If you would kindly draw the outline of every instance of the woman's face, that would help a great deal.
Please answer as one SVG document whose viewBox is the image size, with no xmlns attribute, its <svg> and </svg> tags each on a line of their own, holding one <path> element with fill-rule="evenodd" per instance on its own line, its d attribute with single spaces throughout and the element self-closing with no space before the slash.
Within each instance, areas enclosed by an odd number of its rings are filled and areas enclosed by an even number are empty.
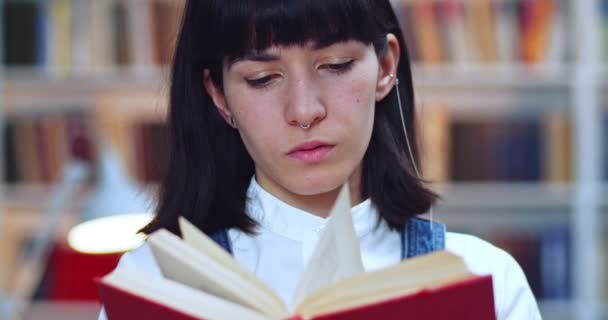
<svg viewBox="0 0 608 320">
<path fill-rule="evenodd" d="M 356 41 L 335 43 L 319 49 L 314 43 L 304 46 L 275 46 L 261 52 L 256 52 L 223 67 L 223 93 L 211 86 L 207 74 L 205 83 L 208 91 L 227 122 L 238 130 L 247 149 L 255 164 L 256 177 L 261 186 L 275 195 L 302 196 L 316 195 L 336 190 L 347 180 L 358 185 L 360 179 L 362 159 L 370 141 L 374 119 L 375 103 L 384 97 L 390 90 L 392 79 L 385 68 L 395 68 L 378 59 L 373 46 Z"/>
</svg>

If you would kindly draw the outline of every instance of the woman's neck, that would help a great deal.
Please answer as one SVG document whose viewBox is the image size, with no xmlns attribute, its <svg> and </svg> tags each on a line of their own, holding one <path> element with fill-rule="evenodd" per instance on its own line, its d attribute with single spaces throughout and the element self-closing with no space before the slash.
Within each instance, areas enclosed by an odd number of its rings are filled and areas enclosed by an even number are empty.
<svg viewBox="0 0 608 320">
<path fill-rule="evenodd" d="M 341 185 L 330 191 L 312 195 L 302 195 L 291 192 L 290 191 L 275 184 L 271 183 L 263 178 L 256 178 L 259 185 L 265 190 L 282 201 L 294 207 L 323 218 L 327 218 L 332 207 L 342 186 Z M 351 206 L 354 206 L 362 202 L 360 188 L 360 174 L 354 174 L 348 179 L 349 191 L 351 198 Z"/>
</svg>

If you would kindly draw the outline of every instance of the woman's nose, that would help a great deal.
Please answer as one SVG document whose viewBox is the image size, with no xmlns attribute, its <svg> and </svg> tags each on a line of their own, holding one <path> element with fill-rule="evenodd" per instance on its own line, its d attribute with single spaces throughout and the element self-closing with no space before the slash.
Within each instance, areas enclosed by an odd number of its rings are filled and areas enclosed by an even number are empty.
<svg viewBox="0 0 608 320">
<path fill-rule="evenodd" d="M 312 79 L 306 78 L 299 78 L 290 83 L 286 103 L 287 104 L 285 114 L 286 119 L 290 125 L 304 127 L 314 126 L 314 125 L 319 123 L 326 115 L 327 110 L 321 99 L 320 88 L 319 84 Z"/>
</svg>

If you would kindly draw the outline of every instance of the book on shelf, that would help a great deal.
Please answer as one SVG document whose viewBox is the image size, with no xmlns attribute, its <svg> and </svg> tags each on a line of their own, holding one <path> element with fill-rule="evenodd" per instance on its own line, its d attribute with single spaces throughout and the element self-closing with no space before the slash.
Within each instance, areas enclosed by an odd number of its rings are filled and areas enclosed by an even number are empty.
<svg viewBox="0 0 608 320">
<path fill-rule="evenodd" d="M 488 240 L 493 244 L 509 253 L 517 262 L 524 273 L 532 291 L 537 301 L 565 301 L 573 298 L 573 268 L 572 243 L 570 227 L 567 223 L 552 223 L 537 227 L 530 228 L 526 222 L 521 222 L 522 227 L 513 226 L 488 229 L 486 225 L 453 226 L 451 231 L 461 233 L 475 235 Z"/>
<path fill-rule="evenodd" d="M 572 134 L 573 131 L 571 126 L 570 113 L 564 109 L 559 109 L 547 114 L 545 118 L 545 124 L 543 128 L 542 136 L 543 170 L 544 181 L 552 183 L 564 183 L 572 180 L 573 163 Z"/>
<path fill-rule="evenodd" d="M 129 175 L 138 181 L 144 183 L 160 181 L 168 162 L 168 148 L 166 126 L 163 122 L 146 119 L 123 119 L 111 116 L 109 110 L 105 109 L 92 115 L 87 110 L 77 111 L 47 111 L 30 114 L 24 113 L 10 114 L 5 117 L 3 125 L 3 152 L 4 182 L 9 184 L 50 183 L 57 182 L 64 166 L 70 158 L 77 158 L 92 164 L 95 160 L 96 144 L 95 135 L 116 146 L 127 166 Z M 97 125 L 92 123 L 102 123 Z"/>
<path fill-rule="evenodd" d="M 357 239 L 350 212 L 350 201 L 347 188 L 343 186 L 314 252 L 301 278 L 289 307 L 274 292 L 247 269 L 238 264 L 230 255 L 198 229 L 183 218 L 179 220 L 183 239 L 163 229 L 151 234 L 147 240 L 164 277 L 152 280 L 141 273 L 124 268 L 118 269 L 98 280 L 100 298 L 110 320 L 130 319 L 134 316 L 149 319 L 368 319 L 372 317 L 383 319 L 400 319 L 404 316 L 429 319 L 457 318 L 462 319 L 495 319 L 491 275 L 474 275 L 468 271 L 462 259 L 445 251 L 441 251 L 405 260 L 396 265 L 375 272 L 364 272 Z"/>
<path fill-rule="evenodd" d="M 572 180 L 572 132 L 570 115 L 566 108 L 554 108 L 539 115 L 524 115 L 464 117 L 452 113 L 450 108 L 440 104 L 429 104 L 422 109 L 421 120 L 419 125 L 421 134 L 424 176 L 432 182 L 461 181 L 491 181 L 566 183 Z"/>
<path fill-rule="evenodd" d="M 571 298 L 571 266 L 570 262 L 572 258 L 570 246 L 571 246 L 570 233 L 567 225 L 548 226 L 542 230 L 540 234 L 540 281 L 541 297 L 544 299 L 558 300 L 559 299 L 563 300 Z"/>
<path fill-rule="evenodd" d="M 565 58 L 566 20 L 565 11 L 558 0 L 516 0 L 500 1 L 484 0 L 470 1 L 462 0 L 418 1 L 398 1 L 394 2 L 413 60 L 423 63 L 435 64 L 440 63 L 469 64 L 516 63 L 530 64 L 547 63 L 553 64 L 562 63 Z"/>
<path fill-rule="evenodd" d="M 39 32 L 41 20 L 38 5 L 32 1 L 8 1 L 2 4 L 2 28 L 3 58 L 2 63 L 6 65 L 29 65 L 37 63 L 41 59 L 39 52 L 38 47 L 45 38 Z"/>
<path fill-rule="evenodd" d="M 48 114 L 44 113 L 31 115 L 24 114 L 7 116 L 3 124 L 4 139 L 4 182 L 11 183 L 51 183 L 57 181 L 61 174 L 61 170 L 69 158 L 77 158 L 91 163 L 94 159 L 92 133 L 87 122 L 87 112 L 58 112 Z"/>
<path fill-rule="evenodd" d="M 444 182 L 450 180 L 449 163 L 449 156 L 451 153 L 450 134 L 449 129 L 450 117 L 449 112 L 445 106 L 439 105 L 429 105 L 422 109 L 421 116 L 421 121 L 418 121 L 418 128 L 421 135 L 422 174 L 425 180 L 432 182 Z"/>
<path fill-rule="evenodd" d="M 421 1 L 412 6 L 411 13 L 411 26 L 415 26 L 413 29 L 414 41 L 417 45 L 415 48 L 418 57 L 429 63 L 438 63 L 444 60 L 443 55 L 442 44 L 440 38 L 440 29 L 434 11 L 433 3 L 429 1 Z"/>
<path fill-rule="evenodd" d="M 541 244 L 539 235 L 535 233 L 520 232 L 503 229 L 493 232 L 491 239 L 493 244 L 509 253 L 518 263 L 524 272 L 534 296 L 538 299 L 542 298 L 541 277 L 541 265 L 540 254 Z"/>
<path fill-rule="evenodd" d="M 109 0 L 99 1 L 82 1 L 60 0 L 36 1 L 5 0 L 2 4 L 3 12 L 4 64 L 41 66 L 54 72 L 87 72 L 128 65 L 137 68 L 168 64 L 171 60 L 183 5 L 180 1 L 154 0 L 130 1 Z M 563 62 L 566 57 L 566 40 L 567 12 L 560 0 L 521 0 L 495 1 L 489 0 L 469 1 L 463 0 L 421 1 L 393 1 L 414 62 L 431 63 L 478 64 L 495 63 L 554 64 Z M 606 21 L 604 13 L 601 18 Z"/>
<path fill-rule="evenodd" d="M 494 244 L 508 252 L 519 263 L 527 278 L 533 293 L 537 299 L 556 300 L 566 300 L 572 297 L 571 276 L 572 269 L 571 262 L 571 244 L 569 226 L 565 224 L 553 224 L 533 231 L 495 230 L 489 238 Z"/>
<path fill-rule="evenodd" d="M 484 63 L 492 63 L 496 62 L 498 57 L 497 48 L 497 40 L 495 30 L 495 24 L 493 20 L 492 3 L 488 0 L 479 0 L 477 1 L 467 1 L 465 5 L 466 10 L 465 14 L 465 18 L 467 29 L 472 47 L 477 49 L 475 60 Z"/>
<path fill-rule="evenodd" d="M 83 74 L 94 72 L 103 73 L 116 67 L 135 66 L 135 71 L 143 68 L 170 63 L 175 38 L 177 34 L 183 4 L 179 1 L 155 0 L 129 1 L 115 0 L 93 1 L 54 0 L 36 1 L 7 0 L 0 2 L 0 10 L 2 22 L 1 34 L 4 51 L 2 63 L 9 66 L 24 66 L 37 67 L 54 75 L 62 76 L 70 73 Z"/>
</svg>

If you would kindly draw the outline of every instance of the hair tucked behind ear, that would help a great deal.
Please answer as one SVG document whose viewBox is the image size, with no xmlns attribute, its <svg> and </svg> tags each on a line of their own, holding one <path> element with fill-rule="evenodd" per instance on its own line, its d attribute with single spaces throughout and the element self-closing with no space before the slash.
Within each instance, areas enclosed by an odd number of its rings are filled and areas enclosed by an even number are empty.
<svg viewBox="0 0 608 320">
<path fill-rule="evenodd" d="M 237 228 L 246 232 L 253 232 L 256 224 L 245 212 L 247 189 L 254 170 L 254 165 L 237 132 L 223 121 L 203 86 L 203 70 L 209 69 L 213 80 L 220 88 L 222 81 L 222 61 L 234 58 L 252 50 L 261 50 L 275 44 L 280 45 L 303 44 L 310 40 L 329 42 L 356 40 L 373 45 L 379 56 L 385 54 L 387 49 L 386 34 L 391 33 L 397 37 L 402 50 L 397 74 L 409 138 L 416 142 L 413 86 L 407 50 L 395 14 L 388 0 L 301 0 L 297 1 L 263 0 L 189 0 L 186 4 L 172 67 L 168 121 L 170 136 L 170 153 L 168 170 L 160 184 L 157 215 L 141 232 L 150 233 L 162 227 L 178 234 L 177 216 L 182 215 L 207 233 L 223 228 Z M 436 197 L 415 174 L 401 126 L 395 88 L 391 93 L 377 104 L 371 141 L 363 160 L 362 198 L 370 197 L 384 219 L 394 228 L 401 227 L 408 218 L 427 211 Z M 412 152 L 417 158 L 418 152 L 414 142 Z"/>
</svg>

